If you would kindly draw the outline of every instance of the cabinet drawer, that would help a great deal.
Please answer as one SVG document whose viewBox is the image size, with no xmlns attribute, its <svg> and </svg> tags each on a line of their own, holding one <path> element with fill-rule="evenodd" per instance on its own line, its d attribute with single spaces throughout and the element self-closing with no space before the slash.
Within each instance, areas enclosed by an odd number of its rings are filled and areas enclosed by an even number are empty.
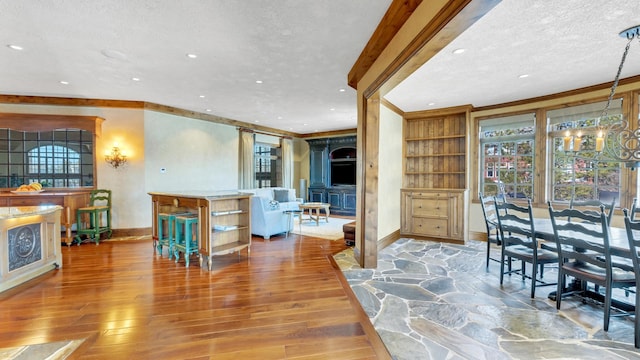
<svg viewBox="0 0 640 360">
<path fill-rule="evenodd" d="M 444 237 L 448 236 L 448 221 L 445 219 L 416 218 L 413 218 L 412 225 L 412 232 L 415 234 L 438 237 Z"/>
<path fill-rule="evenodd" d="M 31 195 L 28 197 L 16 197 L 9 199 L 9 206 L 19 207 L 20 206 L 34 206 L 54 204 L 62 205 L 64 203 L 63 199 L 57 197 L 53 197 L 49 196 L 47 197 L 36 195 Z"/>
<path fill-rule="evenodd" d="M 412 201 L 412 212 L 413 216 L 422 216 L 443 217 L 447 217 L 449 213 L 448 210 L 448 199 L 429 199 L 414 198 Z"/>
</svg>

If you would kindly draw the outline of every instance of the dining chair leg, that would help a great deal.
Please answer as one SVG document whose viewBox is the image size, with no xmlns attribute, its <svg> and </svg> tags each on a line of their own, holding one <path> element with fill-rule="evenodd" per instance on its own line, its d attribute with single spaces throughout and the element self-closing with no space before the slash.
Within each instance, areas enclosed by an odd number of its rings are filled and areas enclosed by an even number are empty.
<svg viewBox="0 0 640 360">
<path fill-rule="evenodd" d="M 603 328 L 605 332 L 608 331 L 610 317 L 611 303 L 611 297 L 612 293 L 611 286 L 607 286 L 605 290 L 605 294 L 604 315 L 604 326 Z"/>
<path fill-rule="evenodd" d="M 491 243 L 490 239 L 488 237 L 487 241 L 487 245 L 486 260 L 486 269 L 488 272 L 489 267 Z"/>
<path fill-rule="evenodd" d="M 636 311 L 634 315 L 635 319 L 634 324 L 635 324 L 634 329 L 634 344 L 635 348 L 640 348 L 640 317 L 639 315 L 640 311 Z M 639 292 L 637 288 L 636 291 L 635 298 L 635 307 L 637 310 L 640 305 L 640 290 Z"/>
<path fill-rule="evenodd" d="M 500 285 L 502 285 L 503 284 L 504 272 L 505 257 L 502 253 L 500 259 L 501 259 L 500 270 Z M 510 260 L 509 262 L 509 271 L 510 269 Z"/>
<path fill-rule="evenodd" d="M 524 282 L 526 273 L 525 267 L 525 263 L 522 259 L 521 262 L 521 267 L 522 279 Z"/>
<path fill-rule="evenodd" d="M 537 275 L 537 264 L 534 258 L 534 261 L 532 265 L 531 288 L 531 298 L 535 298 L 536 277 Z"/>
<path fill-rule="evenodd" d="M 562 273 L 562 272 L 559 266 L 558 273 L 558 277 L 556 295 L 556 306 L 557 310 L 560 310 L 561 305 L 562 293 L 564 286 L 565 281 L 565 277 Z"/>
</svg>

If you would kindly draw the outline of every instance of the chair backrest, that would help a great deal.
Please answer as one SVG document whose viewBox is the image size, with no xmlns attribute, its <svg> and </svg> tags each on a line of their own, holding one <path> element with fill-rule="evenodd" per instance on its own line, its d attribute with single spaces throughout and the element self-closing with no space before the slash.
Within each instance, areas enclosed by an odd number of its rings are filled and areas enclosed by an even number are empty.
<svg viewBox="0 0 640 360">
<path fill-rule="evenodd" d="M 104 206 L 111 207 L 111 190 L 101 189 L 91 190 L 90 197 L 90 203 L 89 201 L 90 206 Z"/>
<path fill-rule="evenodd" d="M 609 242 L 610 234 L 606 215 L 604 205 L 602 205 L 599 212 L 595 214 L 574 209 L 566 209 L 558 211 L 554 210 L 550 202 L 548 202 L 549 213 L 557 246 L 558 257 L 567 261 L 577 261 L 590 264 L 603 269 L 611 269 L 611 258 L 609 250 Z"/>
<path fill-rule="evenodd" d="M 537 250 L 537 240 L 535 236 L 535 229 L 531 204 L 531 200 L 527 198 L 527 207 L 523 207 L 512 203 L 495 201 L 495 206 L 498 219 L 498 226 L 503 247 L 514 245 L 524 245 Z"/>
<path fill-rule="evenodd" d="M 640 213 L 640 204 L 638 204 L 638 198 L 634 198 L 633 201 L 631 209 L 629 215 L 629 217 L 631 221 L 635 221 L 639 219 L 636 218 L 636 215 L 639 211 Z"/>
<path fill-rule="evenodd" d="M 635 221 L 632 219 L 633 213 L 629 213 L 628 209 L 623 209 L 624 215 L 625 225 L 629 247 L 633 264 L 633 270 L 635 274 L 640 274 L 640 253 L 639 255 L 640 247 L 640 221 Z M 636 276 L 636 281 L 639 282 L 640 281 L 640 277 Z"/>
<path fill-rule="evenodd" d="M 498 221 L 495 204 L 496 200 L 495 196 L 483 196 L 483 193 L 479 193 L 479 196 L 481 204 L 487 230 L 487 235 L 490 236 L 493 232 L 498 230 Z"/>
<path fill-rule="evenodd" d="M 605 212 L 607 219 L 607 224 L 610 224 L 614 213 L 615 205 L 616 198 L 614 197 L 611 203 L 605 203 L 598 200 L 591 200 L 577 201 L 572 197 L 569 208 L 572 209 L 576 209 L 588 214 L 594 215 L 598 215 L 602 206 L 604 206 Z"/>
</svg>

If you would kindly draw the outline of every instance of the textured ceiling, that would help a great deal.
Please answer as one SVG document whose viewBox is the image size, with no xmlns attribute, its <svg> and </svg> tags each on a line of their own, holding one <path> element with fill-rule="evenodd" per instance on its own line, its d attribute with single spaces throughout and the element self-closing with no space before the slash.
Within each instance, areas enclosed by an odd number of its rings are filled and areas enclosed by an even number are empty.
<svg viewBox="0 0 640 360">
<path fill-rule="evenodd" d="M 384 97 L 404 111 L 413 111 L 469 104 L 478 107 L 531 98 L 613 81 L 615 77 L 627 40 L 617 35 L 623 30 L 640 24 L 640 1 L 626 1 L 602 0 L 594 1 L 572 0 L 504 0 L 402 83 Z M 634 40 L 622 73 L 622 78 L 640 74 L 640 43 Z M 455 55 L 453 51 L 460 48 L 467 49 L 463 54 Z M 518 78 L 526 73 L 528 77 Z"/>
<path fill-rule="evenodd" d="M 347 86 L 347 75 L 390 4 L 392 0 L 181 0 L 82 0 L 20 1 L 0 0 L 0 93 L 5 94 L 131 100 L 147 101 L 299 133 L 356 127 L 356 91 Z M 21 51 L 9 49 L 9 43 L 25 48 Z M 197 59 L 187 58 L 187 53 L 197 54 Z"/>
<path fill-rule="evenodd" d="M 392 0 L 183 0 L 80 0 L 22 1 L 0 0 L 0 93 L 7 94 L 148 101 L 302 134 L 356 127 L 356 92 L 347 86 L 347 75 Z M 640 2 L 558 0 L 503 0 L 490 12 L 385 97 L 405 112 L 467 104 L 481 106 L 523 99 L 613 81 L 626 41 L 617 35 L 622 30 L 640 23 Z M 632 46 L 622 77 L 640 74 L 640 43 Z M 23 51 L 10 50 L 9 43 L 23 46 Z M 456 47 L 467 49 L 462 55 L 451 54 Z M 188 53 L 198 54 L 196 59 L 187 58 Z"/>
</svg>

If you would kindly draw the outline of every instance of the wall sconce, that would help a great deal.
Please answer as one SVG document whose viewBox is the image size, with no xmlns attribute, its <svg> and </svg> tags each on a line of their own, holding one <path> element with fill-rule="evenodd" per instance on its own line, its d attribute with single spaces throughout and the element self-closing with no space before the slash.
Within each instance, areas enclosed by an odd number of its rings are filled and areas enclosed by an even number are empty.
<svg viewBox="0 0 640 360">
<path fill-rule="evenodd" d="M 105 155 L 105 161 L 108 163 L 113 167 L 117 169 L 119 167 L 123 165 L 127 162 L 127 156 L 122 152 L 117 143 L 116 143 L 111 150 L 111 152 Z"/>
</svg>

